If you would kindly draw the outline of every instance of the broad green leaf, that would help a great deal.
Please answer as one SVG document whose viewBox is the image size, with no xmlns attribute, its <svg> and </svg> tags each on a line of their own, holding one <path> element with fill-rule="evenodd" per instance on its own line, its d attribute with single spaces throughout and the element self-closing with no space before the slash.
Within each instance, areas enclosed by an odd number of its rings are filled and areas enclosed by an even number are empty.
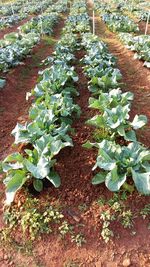
<svg viewBox="0 0 150 267">
<path fill-rule="evenodd" d="M 4 87 L 6 83 L 6 80 L 2 79 L 0 79 L 0 89 Z"/>
<path fill-rule="evenodd" d="M 103 172 L 97 174 L 93 177 L 92 182 L 92 184 L 95 185 L 100 184 L 104 182 L 105 182 L 106 174 L 107 173 L 101 173 Z"/>
<path fill-rule="evenodd" d="M 119 191 L 120 187 L 123 185 L 126 180 L 126 173 L 121 175 L 122 174 L 118 174 L 118 171 L 117 166 L 109 172 L 106 177 L 105 183 L 107 188 L 111 191 L 116 192 L 114 191 Z"/>
<path fill-rule="evenodd" d="M 150 195 L 150 172 L 144 173 L 135 172 L 132 168 L 132 176 L 136 187 L 139 192 L 145 195 Z"/>
<path fill-rule="evenodd" d="M 4 172 L 8 172 L 8 171 L 13 169 L 14 170 L 22 169 L 24 167 L 23 164 L 18 162 L 14 163 L 4 163 L 3 161 L 2 166 Z"/>
<path fill-rule="evenodd" d="M 134 127 L 132 128 L 136 130 L 144 126 L 145 124 L 146 126 L 147 121 L 147 117 L 144 115 L 140 115 L 138 116 L 137 114 L 134 118 L 132 124 L 131 122 L 131 126 Z"/>
<path fill-rule="evenodd" d="M 129 130 L 131 131 L 127 131 L 126 130 L 125 135 L 124 137 L 126 141 L 129 141 L 136 142 L 137 138 L 136 139 L 136 134 L 134 130 Z"/>
<path fill-rule="evenodd" d="M 47 177 L 46 178 L 57 188 L 61 185 L 61 181 L 60 177 L 55 171 L 51 171 Z"/>
<path fill-rule="evenodd" d="M 138 160 L 143 162 L 144 161 L 150 161 L 150 150 L 146 150 L 142 151 L 139 155 Z"/>
<path fill-rule="evenodd" d="M 33 176 L 34 177 L 38 179 L 42 179 L 46 177 L 49 173 L 50 169 L 49 167 L 49 163 L 47 159 L 43 157 L 41 157 L 38 162 L 37 165 L 35 165 L 29 161 L 30 160 L 25 159 L 24 163 L 27 169 Z"/>
<path fill-rule="evenodd" d="M 22 162 L 23 160 L 23 156 L 18 152 L 11 154 L 6 157 L 3 162 L 11 162 L 15 161 Z"/>
<path fill-rule="evenodd" d="M 81 146 L 84 148 L 91 149 L 92 148 L 94 144 L 89 141 L 88 141 Z"/>
<path fill-rule="evenodd" d="M 36 191 L 41 192 L 43 189 L 43 181 L 38 179 L 34 179 L 33 181 L 33 185 Z"/>
<path fill-rule="evenodd" d="M 94 126 L 99 128 L 103 128 L 105 124 L 104 125 L 104 120 L 103 116 L 99 115 L 94 116 L 91 120 L 90 118 L 86 123 Z"/>
<path fill-rule="evenodd" d="M 26 181 L 27 180 L 26 173 L 25 171 L 21 170 L 17 170 L 14 175 L 9 181 L 6 186 L 6 204 L 9 205 L 13 202 L 16 192 L 21 188 Z"/>
</svg>

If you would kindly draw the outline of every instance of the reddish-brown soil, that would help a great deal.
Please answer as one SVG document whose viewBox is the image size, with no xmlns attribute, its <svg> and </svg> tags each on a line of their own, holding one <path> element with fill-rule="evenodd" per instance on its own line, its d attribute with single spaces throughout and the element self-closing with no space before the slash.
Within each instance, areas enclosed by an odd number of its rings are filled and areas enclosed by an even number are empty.
<svg viewBox="0 0 150 267">
<path fill-rule="evenodd" d="M 27 114 L 28 107 L 30 106 L 30 102 L 26 102 L 26 93 L 31 91 L 31 90 L 35 85 L 37 81 L 38 73 L 40 69 L 39 63 L 54 51 L 54 44 L 58 39 L 60 35 L 62 28 L 64 24 L 64 20 L 62 18 L 59 23 L 55 28 L 53 35 L 55 39 L 52 38 L 48 40 L 42 40 L 32 51 L 31 57 L 26 58 L 23 65 L 17 67 L 11 70 L 7 74 L 3 74 L 6 78 L 7 83 L 3 90 L 0 91 L 0 158 L 4 158 L 4 156 L 8 153 L 7 149 L 12 145 L 13 139 L 10 135 L 11 131 L 12 131 L 16 124 L 18 119 L 23 120 L 20 116 Z M 53 43 L 53 45 L 50 45 L 49 42 Z"/>
<path fill-rule="evenodd" d="M 13 25 L 12 27 L 4 28 L 4 29 L 0 31 L 0 39 L 2 39 L 6 33 L 7 34 L 13 32 L 18 32 L 18 27 L 22 26 L 24 24 L 29 21 L 33 16 L 34 18 L 34 15 L 31 15 L 29 16 L 25 19 L 21 20 L 18 24 Z"/>
<path fill-rule="evenodd" d="M 147 22 L 141 21 L 140 21 L 138 25 L 139 25 L 140 33 L 140 34 L 144 34 L 145 33 L 146 23 Z M 147 33 L 148 34 L 150 34 L 150 24 L 148 24 Z"/>
<path fill-rule="evenodd" d="M 93 175 L 92 170 L 96 156 L 96 151 L 83 149 L 82 144 L 89 138 L 91 138 L 92 129 L 84 122 L 94 114 L 88 107 L 88 101 L 90 94 L 87 88 L 88 81 L 83 72 L 81 64 L 79 61 L 84 55 L 84 51 L 80 51 L 76 53 L 77 62 L 75 66 L 79 77 L 79 81 L 76 86 L 80 94 L 75 100 L 81 106 L 82 113 L 80 118 L 74 120 L 73 126 L 75 130 L 73 137 L 74 147 L 63 150 L 57 158 L 58 162 L 56 168 L 60 175 L 62 180 L 62 184 L 60 188 L 56 190 L 52 186 L 45 190 L 39 197 L 41 202 L 48 201 L 51 203 L 55 203 L 59 202 L 65 217 L 69 224 L 73 224 L 77 232 L 81 231 L 84 235 L 86 239 L 86 243 L 79 249 L 67 239 L 62 240 L 56 235 L 46 235 L 40 240 L 34 241 L 32 256 L 24 255 L 18 250 L 13 249 L 9 251 L 4 248 L 0 249 L 1 266 L 4 267 L 10 266 L 9 262 L 11 257 L 11 265 L 19 267 L 24 266 L 39 267 L 37 266 L 54 267 L 77 267 L 81 266 L 88 267 L 120 267 L 124 266 L 139 267 L 150 267 L 150 251 L 148 223 L 147 218 L 145 221 L 140 217 L 135 218 L 133 228 L 129 229 L 125 229 L 117 222 L 111 226 L 114 232 L 114 238 L 106 245 L 100 235 L 101 227 L 100 212 L 108 208 L 107 205 L 102 207 L 97 204 L 98 198 L 103 197 L 107 200 L 114 195 L 109 192 L 103 185 L 95 187 L 91 185 L 91 180 Z M 117 39 L 115 34 L 111 34 L 103 23 L 96 16 L 96 34 L 103 38 L 108 45 L 111 52 L 119 58 L 117 64 L 123 75 L 123 82 L 127 84 L 122 89 L 127 91 L 132 90 L 135 94 L 131 117 L 137 113 L 142 113 L 150 117 L 148 112 L 149 96 L 149 71 L 143 67 L 141 62 L 133 60 L 133 54 L 126 49 Z M 131 195 L 129 195 L 126 204 L 135 214 L 149 202 L 150 198 L 141 196 L 135 192 Z M 148 128 L 143 132 L 144 136 L 138 136 L 149 147 Z M 15 116 L 14 125 L 18 117 L 24 115 L 23 107 L 21 107 L 21 112 Z M 1 147 L 12 141 L 8 137 L 2 141 Z M 17 101 L 17 114 L 19 107 L 26 104 L 20 100 L 21 105 Z M 78 205 L 86 205 L 86 210 L 80 210 Z M 27 92 L 35 83 L 35 79 L 33 83 L 28 85 Z M 26 83 L 30 82 L 31 72 Z M 6 118 L 13 118 L 12 114 L 8 114 L 11 116 Z"/>
</svg>

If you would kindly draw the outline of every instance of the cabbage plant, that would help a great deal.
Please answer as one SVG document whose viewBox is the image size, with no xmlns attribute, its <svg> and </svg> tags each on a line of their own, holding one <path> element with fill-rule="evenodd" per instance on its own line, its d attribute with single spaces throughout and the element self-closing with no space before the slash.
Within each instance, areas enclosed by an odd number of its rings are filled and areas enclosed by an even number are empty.
<svg viewBox="0 0 150 267">
<path fill-rule="evenodd" d="M 93 170 L 99 168 L 102 170 L 94 176 L 92 180 L 92 184 L 97 185 L 105 182 L 106 187 L 111 191 L 115 192 L 120 190 L 120 188 L 132 179 L 134 183 L 136 188 L 141 194 L 150 195 L 150 150 L 149 150 L 142 146 L 137 142 L 132 142 L 127 145 L 129 146 L 121 146 L 112 141 L 104 140 L 99 143 L 91 143 L 87 142 L 83 147 L 89 148 L 94 147 L 98 148 L 98 155 L 96 160 L 96 164 L 94 165 Z"/>
</svg>

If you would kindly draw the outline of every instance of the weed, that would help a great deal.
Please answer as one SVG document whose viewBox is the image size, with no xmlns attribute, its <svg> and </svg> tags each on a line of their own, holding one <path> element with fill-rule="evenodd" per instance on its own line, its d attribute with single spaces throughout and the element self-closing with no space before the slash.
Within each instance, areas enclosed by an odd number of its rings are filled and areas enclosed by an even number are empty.
<svg viewBox="0 0 150 267">
<path fill-rule="evenodd" d="M 71 233 L 73 230 L 73 226 L 70 225 L 66 222 L 68 221 L 64 221 L 60 227 L 59 226 L 59 231 L 62 239 L 63 238 L 64 238 L 66 234 Z"/>
<path fill-rule="evenodd" d="M 133 225 L 133 215 L 131 211 L 132 210 L 126 210 L 128 211 L 123 211 L 121 215 L 120 214 L 121 219 L 121 223 L 124 227 L 125 228 L 131 228 Z"/>
<path fill-rule="evenodd" d="M 49 46 L 52 45 L 54 45 L 56 41 L 51 37 L 46 35 L 45 34 L 42 38 L 43 41 L 44 39 L 45 44 Z"/>
<path fill-rule="evenodd" d="M 86 240 L 83 234 L 81 233 L 80 233 L 76 235 L 74 233 L 71 237 L 71 242 L 75 242 L 77 246 L 77 247 L 81 247 L 82 245 L 86 243 Z"/>
<path fill-rule="evenodd" d="M 140 215 L 141 215 L 143 219 L 148 218 L 146 217 L 150 215 L 150 204 L 146 204 L 148 205 L 144 205 L 146 206 L 141 210 Z"/>
<path fill-rule="evenodd" d="M 81 212 L 85 212 L 88 208 L 86 204 L 84 203 L 80 205 L 79 204 L 78 208 Z"/>
<path fill-rule="evenodd" d="M 133 220 L 135 216 L 133 214 L 131 210 L 126 207 L 123 201 L 127 199 L 127 195 L 125 191 L 124 191 L 120 193 L 115 193 L 112 198 L 107 201 L 105 199 L 101 198 L 97 201 L 101 206 L 107 204 L 105 205 L 109 205 L 106 210 L 101 213 L 100 218 L 102 221 L 102 226 L 101 235 L 104 241 L 107 243 L 114 234 L 112 230 L 110 229 L 110 225 L 112 221 L 116 221 L 121 223 L 122 224 L 124 228 L 129 228 L 133 227 Z"/>
<path fill-rule="evenodd" d="M 64 267 L 80 267 L 81 266 L 79 262 L 77 261 L 72 260 L 68 260 L 64 265 Z"/>
<path fill-rule="evenodd" d="M 19 226 L 21 229 L 24 237 L 24 239 L 27 234 L 29 234 L 30 239 L 33 240 L 39 235 L 43 234 L 44 233 L 51 233 L 52 231 L 52 227 L 54 224 L 58 224 L 62 223 L 63 215 L 58 209 L 49 205 L 40 206 L 39 200 L 35 199 L 27 198 L 26 203 L 25 201 L 24 205 L 19 208 L 14 207 L 14 206 L 8 209 L 4 212 L 4 220 L 7 226 L 1 231 L 1 237 L 3 240 L 7 240 L 9 235 Z"/>
<path fill-rule="evenodd" d="M 101 197 L 97 200 L 97 204 L 100 206 L 103 206 L 106 202 L 106 200 L 102 197 Z"/>
<path fill-rule="evenodd" d="M 110 239 L 110 237 L 113 237 L 114 235 L 113 231 L 109 228 L 110 224 L 110 222 L 114 220 L 115 218 L 113 214 L 112 216 L 109 210 L 105 210 L 107 211 L 103 211 L 101 214 L 100 219 L 102 219 L 103 223 L 102 224 L 102 228 L 101 235 L 103 239 L 106 242 L 104 243 L 108 243 Z"/>
</svg>

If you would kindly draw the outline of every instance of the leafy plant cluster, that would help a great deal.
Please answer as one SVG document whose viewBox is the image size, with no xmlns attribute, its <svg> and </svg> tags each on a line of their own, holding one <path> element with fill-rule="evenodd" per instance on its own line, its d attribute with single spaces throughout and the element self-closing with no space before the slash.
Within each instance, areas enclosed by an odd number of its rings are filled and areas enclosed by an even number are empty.
<svg viewBox="0 0 150 267">
<path fill-rule="evenodd" d="M 32 14 L 37 14 L 42 12 L 40 11 L 43 11 L 47 9 L 50 4 L 52 4 L 52 0 L 41 0 L 39 5 L 36 0 L 31 0 L 30 3 L 30 5 L 27 1 L 25 4 L 24 0 L 17 0 L 19 1 L 15 1 L 15 3 L 11 3 L 0 5 L 0 15 L 5 17 L 13 15 L 13 12 L 15 15 L 22 16 L 22 14 L 27 14 L 25 15 Z"/>
<path fill-rule="evenodd" d="M 26 23 L 19 27 L 20 32 L 23 33 L 27 33 L 32 32 L 45 34 L 49 35 L 52 34 L 54 25 L 55 25 L 59 18 L 59 14 L 63 12 L 66 12 L 67 8 L 66 4 L 61 0 L 58 1 L 58 2 L 52 5 L 46 9 L 46 11 L 38 16 L 34 17 Z"/>
<path fill-rule="evenodd" d="M 139 30 L 139 29 L 136 23 L 134 23 L 134 21 L 127 16 L 121 14 L 115 13 L 111 14 L 107 13 L 102 16 L 103 21 L 105 22 L 110 30 L 114 32 L 138 32 Z"/>
<path fill-rule="evenodd" d="M 68 223 L 60 209 L 57 205 L 50 205 L 48 201 L 43 203 L 41 203 L 38 199 L 34 198 L 27 197 L 24 203 L 19 207 L 14 205 L 10 207 L 5 209 L 4 214 L 4 221 L 6 226 L 0 230 L 0 238 L 2 243 L 6 244 L 6 242 L 12 244 L 16 243 L 15 232 L 18 227 L 22 236 L 21 245 L 19 241 L 19 246 L 24 245 L 26 246 L 29 241 L 32 246 L 35 239 L 43 237 L 41 235 L 55 233 L 59 234 L 60 239 L 65 240 L 66 236 L 69 237 L 70 241 L 78 247 L 80 247 L 87 242 L 82 232 L 78 228 L 78 224 L 76 227 Z"/>
<path fill-rule="evenodd" d="M 34 17 L 29 21 L 23 25 L 19 27 L 20 33 L 24 33 L 26 34 L 32 32 L 37 33 L 41 34 L 40 33 L 44 34 L 51 35 L 53 31 L 53 28 L 55 24 L 58 20 L 58 13 L 52 11 L 50 14 L 46 15 L 41 15 Z"/>
<path fill-rule="evenodd" d="M 124 1 L 120 1 L 116 3 L 115 7 L 112 7 L 113 5 L 109 3 L 105 4 L 100 3 L 96 0 L 96 10 L 101 14 L 102 18 L 107 25 L 108 27 L 111 31 L 119 33 L 119 37 L 121 41 L 125 44 L 127 48 L 135 52 L 134 57 L 136 59 L 142 59 L 144 62 L 144 66 L 150 68 L 150 40 L 149 35 L 140 35 L 136 36 L 132 33 L 136 33 L 140 30 L 139 29 L 136 23 L 126 15 L 125 17 L 124 13 L 125 11 L 129 11 L 132 15 L 138 17 L 140 21 L 141 20 L 147 21 L 148 15 L 148 11 L 139 5 L 135 6 L 135 4 L 133 3 L 125 3 Z M 110 6 L 108 5 L 111 5 L 111 13 L 110 10 Z"/>
<path fill-rule="evenodd" d="M 119 35 L 120 40 L 126 45 L 126 47 L 132 51 L 137 52 L 134 54 L 134 58 L 137 59 L 142 59 L 144 62 L 144 64 L 142 64 L 148 68 L 150 68 L 150 36 L 148 35 L 133 36 L 132 34 L 126 33 L 125 34 L 121 33 Z"/>
<path fill-rule="evenodd" d="M 27 18 L 27 14 L 21 14 L 19 15 L 15 15 L 4 17 L 0 17 L 0 29 L 9 28 L 7 27 L 12 27 L 14 25 L 20 23 L 18 22 L 26 18 Z"/>
<path fill-rule="evenodd" d="M 2 41 L 0 41 L 0 71 L 6 72 L 9 68 L 19 65 L 17 64 L 21 64 L 21 60 L 27 56 L 31 51 L 34 46 L 40 41 L 40 35 L 36 33 L 30 33 L 23 35 L 22 33 L 22 35 L 15 33 L 11 33 L 6 35 Z"/>
<path fill-rule="evenodd" d="M 12 15 L 12 7 L 13 9 L 15 14 L 19 13 L 20 9 L 21 9 L 22 1 L 17 1 L 17 2 L 10 4 L 11 3 L 6 4 L 2 4 L 1 2 L 0 9 L 0 15 L 7 16 Z"/>
<path fill-rule="evenodd" d="M 137 211 L 131 210 L 125 202 L 127 199 L 127 191 L 122 191 L 118 193 L 114 193 L 113 197 L 108 200 L 107 201 L 104 197 L 100 197 L 97 202 L 98 205 L 101 206 L 102 210 L 100 213 L 101 224 L 102 228 L 100 233 L 104 241 L 107 243 L 110 241 L 111 237 L 115 236 L 119 238 L 121 237 L 116 234 L 113 229 L 116 224 L 116 223 L 120 224 L 126 229 L 131 229 L 130 235 L 136 235 L 136 232 L 134 228 L 133 228 L 135 224 L 135 219 L 140 217 L 144 220 L 145 220 L 149 221 L 150 207 L 149 203 L 146 205 L 141 209 Z M 149 230 L 149 223 L 148 225 L 147 224 Z"/>
<path fill-rule="evenodd" d="M 41 15 L 32 19 L 31 20 L 20 27 L 20 33 L 12 33 L 5 35 L 3 40 L 0 40 L 0 71 L 8 71 L 8 69 L 21 63 L 21 60 L 27 56 L 31 51 L 34 46 L 40 41 L 40 35 L 43 34 L 50 34 L 53 32 L 53 28 L 59 18 L 59 14 L 64 11 L 64 6 L 66 9 L 66 5 L 62 2 L 64 1 L 60 0 L 58 3 L 54 4 L 51 8 L 52 11 L 50 13 L 43 15 Z M 59 5 L 60 12 L 54 12 L 58 7 Z M 60 7 L 61 5 L 62 9 Z"/>
<path fill-rule="evenodd" d="M 89 32 L 90 30 L 89 20 L 90 20 L 88 15 L 86 11 L 86 3 L 83 1 L 79 2 L 78 0 L 76 3 L 75 1 L 71 9 L 70 15 L 68 19 L 66 24 L 65 31 L 74 33 Z"/>
<path fill-rule="evenodd" d="M 107 201 L 105 199 L 101 198 L 98 200 L 98 205 L 100 202 L 100 206 L 102 202 L 103 204 L 101 205 L 107 205 L 107 210 L 106 208 L 101 212 L 100 217 L 102 225 L 101 235 L 106 244 L 107 243 L 110 241 L 111 237 L 113 237 L 115 233 L 113 231 L 111 225 L 113 221 L 115 225 L 116 221 L 117 222 L 123 226 L 125 228 L 129 228 L 129 229 L 133 228 L 134 223 L 134 219 L 137 215 L 126 206 L 123 201 L 126 200 L 123 195 L 121 196 L 118 195 L 120 194 L 115 193 L 113 197 Z M 132 230 L 131 234 L 135 234 L 137 232 L 133 232 Z"/>
<path fill-rule="evenodd" d="M 0 14 L 2 15 L 0 18 L 0 29 L 5 29 L 3 28 L 11 27 L 16 24 L 18 24 L 18 22 L 28 17 L 29 14 L 36 14 L 41 13 L 50 7 L 49 6 L 49 5 L 53 6 L 52 4 L 52 0 L 48 0 L 40 1 L 40 5 L 38 4 L 36 0 L 32 0 L 31 2 L 30 0 L 30 6 L 27 2 L 25 5 L 24 1 L 16 1 L 15 4 L 10 5 L 10 4 L 0 6 Z"/>
<path fill-rule="evenodd" d="M 12 132 L 15 138 L 15 145 L 23 144 L 24 148 L 22 153 L 17 152 L 10 155 L 3 161 L 2 168 L 6 175 L 4 182 L 6 186 L 6 203 L 9 204 L 13 201 L 16 193 L 27 181 L 33 183 L 35 190 L 40 191 L 43 189 L 43 180 L 46 179 L 52 183 L 56 187 L 60 187 L 60 178 L 58 174 L 55 170 L 56 157 L 63 148 L 69 146 L 73 146 L 71 137 L 68 135 L 71 131 L 72 118 L 76 115 L 80 116 L 80 109 L 78 105 L 74 104 L 73 97 L 79 95 L 74 86 L 74 83 L 78 81 L 78 78 L 72 65 L 71 67 L 72 60 L 75 60 L 73 53 L 75 49 L 78 49 L 78 35 L 80 23 L 77 23 L 75 33 L 70 31 L 68 25 L 72 23 L 69 17 L 64 28 L 63 35 L 61 39 L 58 43 L 52 57 L 48 57 L 44 62 L 48 67 L 40 73 L 40 81 L 32 91 L 30 95 L 34 96 L 34 102 L 29 111 L 29 121 L 24 124 L 18 124 Z M 79 8 L 77 4 L 71 8 L 74 10 L 75 16 Z"/>
<path fill-rule="evenodd" d="M 131 14 L 131 17 L 135 17 L 139 19 L 139 21 L 147 21 L 148 15 L 148 11 L 149 3 L 144 1 L 131 1 L 129 2 L 120 0 L 118 1 L 112 1 L 112 2 L 108 4 L 112 6 L 111 7 L 109 10 L 111 9 L 112 10 L 116 12 L 117 11 L 122 12 L 122 14 L 129 14 L 129 17 Z"/>
<path fill-rule="evenodd" d="M 112 3 L 100 3 L 97 1 L 96 0 L 95 7 L 95 8 L 101 16 L 103 20 L 107 25 L 110 30 L 114 32 L 138 32 L 139 30 L 138 25 L 128 16 L 123 14 L 122 11 L 122 3 L 118 3 L 117 1 L 117 5 L 114 6 Z"/>
<path fill-rule="evenodd" d="M 87 51 L 87 55 L 84 57 L 83 61 L 85 64 L 84 70 L 89 78 L 90 90 L 95 96 L 89 99 L 90 107 L 96 109 L 98 113 L 93 118 L 87 121 L 87 123 L 107 133 L 107 137 L 94 143 L 88 142 L 83 146 L 87 148 L 96 147 L 98 150 L 98 155 L 93 170 L 99 169 L 103 170 L 95 175 L 92 181 L 94 185 L 103 183 L 105 182 L 106 187 L 111 191 L 119 191 L 122 186 L 131 191 L 134 189 L 130 186 L 132 176 L 132 178 L 136 187 L 139 192 L 146 195 L 150 194 L 150 151 L 137 141 L 136 131 L 142 127 L 147 123 L 147 118 L 143 115 L 136 115 L 131 122 L 129 114 L 133 98 L 133 94 L 130 92 L 123 93 L 118 87 L 119 86 L 118 81 L 121 77 L 120 72 L 114 67 L 115 61 L 111 54 L 110 55 L 104 43 L 100 41 L 97 37 L 89 33 L 83 35 L 83 45 Z M 102 76 L 104 72 L 108 75 Z"/>
</svg>

